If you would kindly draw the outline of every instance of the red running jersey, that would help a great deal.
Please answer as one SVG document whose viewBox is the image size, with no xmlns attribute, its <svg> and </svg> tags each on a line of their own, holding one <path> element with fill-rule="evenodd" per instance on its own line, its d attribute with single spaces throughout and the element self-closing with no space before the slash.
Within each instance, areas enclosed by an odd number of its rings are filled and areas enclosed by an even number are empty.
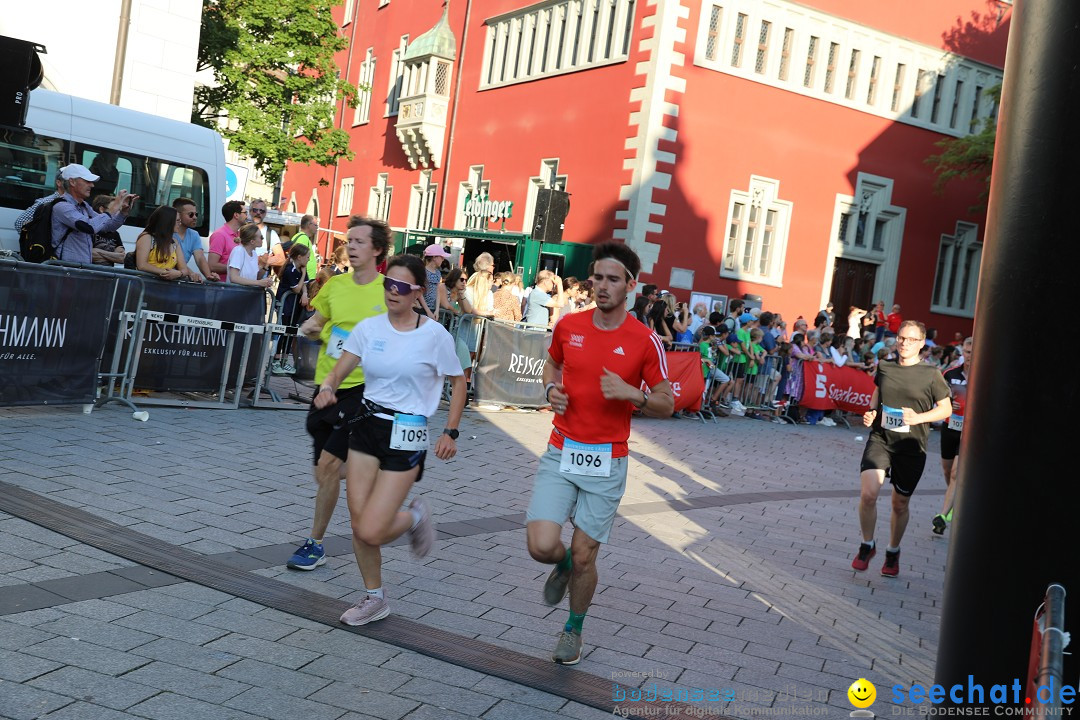
<svg viewBox="0 0 1080 720">
<path fill-rule="evenodd" d="M 593 324 L 594 309 L 565 316 L 555 326 L 549 352 L 551 359 L 562 366 L 562 382 L 569 397 L 567 409 L 563 415 L 555 415 L 550 443 L 561 450 L 564 436 L 585 444 L 613 443 L 613 457 L 627 456 L 631 417 L 635 408 L 630 402 L 606 400 L 601 392 L 601 378 L 605 368 L 617 374 L 626 382 L 637 389 L 644 382 L 650 389 L 668 378 L 666 356 L 661 340 L 648 328 L 628 315 L 619 328 L 604 331 Z"/>
</svg>

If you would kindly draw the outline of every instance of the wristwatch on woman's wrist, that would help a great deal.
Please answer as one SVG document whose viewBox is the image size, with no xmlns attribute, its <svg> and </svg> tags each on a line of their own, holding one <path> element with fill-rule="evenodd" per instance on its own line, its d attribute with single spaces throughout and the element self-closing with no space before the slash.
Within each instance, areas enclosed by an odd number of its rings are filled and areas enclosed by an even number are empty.
<svg viewBox="0 0 1080 720">
<path fill-rule="evenodd" d="M 556 385 L 554 382 L 552 382 L 545 385 L 545 400 L 550 403 L 550 398 L 549 396 L 550 392 Z"/>
<path fill-rule="evenodd" d="M 443 434 L 449 436 L 453 440 L 457 440 L 460 434 L 458 429 L 454 428 L 446 428 L 443 430 Z"/>
</svg>

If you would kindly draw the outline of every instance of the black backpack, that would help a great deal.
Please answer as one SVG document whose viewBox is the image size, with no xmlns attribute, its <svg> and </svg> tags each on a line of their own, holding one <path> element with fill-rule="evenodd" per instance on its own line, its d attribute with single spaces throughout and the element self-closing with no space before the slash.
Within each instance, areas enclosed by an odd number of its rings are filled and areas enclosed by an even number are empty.
<svg viewBox="0 0 1080 720">
<path fill-rule="evenodd" d="M 67 228 L 56 247 L 52 246 L 52 223 L 53 207 L 60 202 L 68 202 L 63 196 L 42 204 L 34 211 L 31 218 L 24 223 L 20 231 L 20 254 L 24 261 L 36 263 L 40 263 L 59 258 L 64 242 L 72 230 Z"/>
</svg>

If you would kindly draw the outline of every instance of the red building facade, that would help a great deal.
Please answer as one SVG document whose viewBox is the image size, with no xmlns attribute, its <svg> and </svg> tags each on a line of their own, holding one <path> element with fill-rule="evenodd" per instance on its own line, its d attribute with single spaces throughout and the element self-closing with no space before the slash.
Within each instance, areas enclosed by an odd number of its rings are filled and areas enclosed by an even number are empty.
<svg viewBox="0 0 1080 720">
<path fill-rule="evenodd" d="M 645 262 L 642 277 L 688 301 L 692 292 L 738 297 L 751 293 L 789 318 L 813 314 L 831 298 L 839 310 L 881 299 L 944 333 L 970 332 L 985 215 L 970 209 L 979 204 L 979 183 L 955 183 L 936 193 L 931 165 L 924 162 L 941 139 L 970 133 L 996 111 L 988 92 L 1001 81 L 1009 19 L 1008 4 L 975 0 L 929 0 L 898 4 L 815 0 L 812 6 L 779 0 L 548 0 L 527 5 L 518 0 L 454 0 L 447 9 L 435 0 L 356 0 L 337 10 L 351 47 L 338 60 L 349 80 L 370 86 L 357 108 L 339 108 L 338 125 L 350 131 L 355 158 L 330 168 L 289 165 L 282 188 L 286 209 L 317 214 L 323 227 L 341 230 L 349 214 L 377 215 L 399 230 L 443 229 L 530 232 L 538 188 L 564 189 L 573 199 L 563 238 L 581 244 L 618 239 L 633 247 Z M 482 220 L 470 212 L 477 199 L 498 203 L 504 217 Z"/>
</svg>

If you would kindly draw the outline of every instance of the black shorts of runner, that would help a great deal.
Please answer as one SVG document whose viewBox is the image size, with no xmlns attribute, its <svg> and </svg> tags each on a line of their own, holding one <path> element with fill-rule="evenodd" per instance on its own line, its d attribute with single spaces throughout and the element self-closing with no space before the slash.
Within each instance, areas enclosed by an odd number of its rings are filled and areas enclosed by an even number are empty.
<svg viewBox="0 0 1080 720">
<path fill-rule="evenodd" d="M 860 471 L 873 470 L 885 470 L 896 492 L 903 496 L 911 497 L 919 482 L 925 466 L 926 453 L 901 453 L 890 450 L 884 438 L 876 434 L 871 434 L 868 440 L 861 460 Z"/>
<path fill-rule="evenodd" d="M 364 384 L 343 390 L 338 390 L 336 394 L 337 402 L 322 409 L 316 409 L 313 404 L 309 409 L 306 424 L 306 428 L 313 441 L 313 464 L 317 465 L 321 454 L 324 450 L 344 462 L 348 454 L 348 438 L 349 428 L 348 421 L 354 417 L 363 400 Z"/>
<path fill-rule="evenodd" d="M 349 449 L 377 458 L 380 469 L 393 472 L 403 472 L 419 467 L 419 472 L 414 482 L 419 482 L 423 476 L 426 451 L 390 449 L 393 421 L 372 415 L 368 415 L 352 421 L 348 444 Z"/>
<path fill-rule="evenodd" d="M 944 460 L 953 460 L 958 456 L 962 432 L 960 431 L 943 428 L 941 432 L 941 439 L 940 443 L 941 449 L 941 458 Z"/>
</svg>

